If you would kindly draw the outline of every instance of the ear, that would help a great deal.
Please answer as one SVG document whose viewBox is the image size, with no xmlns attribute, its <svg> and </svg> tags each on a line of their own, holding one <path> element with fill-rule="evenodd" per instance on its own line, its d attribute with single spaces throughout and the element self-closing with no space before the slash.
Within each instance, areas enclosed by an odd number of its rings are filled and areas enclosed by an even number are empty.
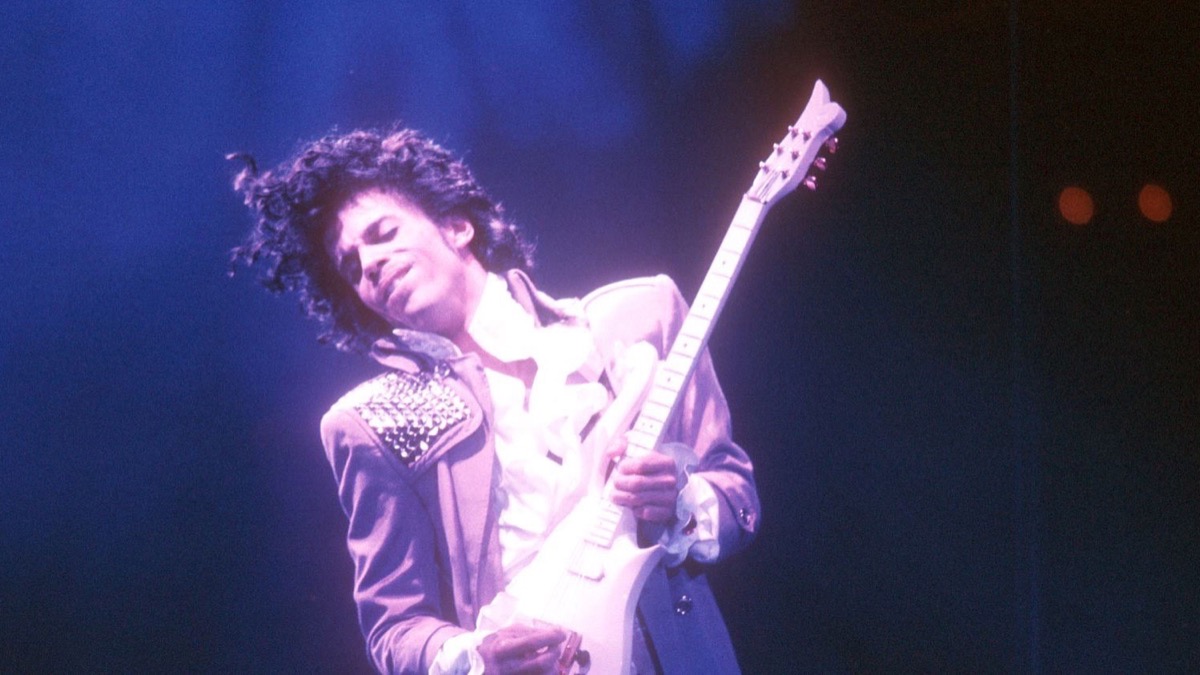
<svg viewBox="0 0 1200 675">
<path fill-rule="evenodd" d="M 475 235 L 475 229 L 471 222 L 464 218 L 453 218 L 445 225 L 445 234 L 447 242 L 456 250 L 461 252 L 469 250 L 469 246 Z"/>
</svg>

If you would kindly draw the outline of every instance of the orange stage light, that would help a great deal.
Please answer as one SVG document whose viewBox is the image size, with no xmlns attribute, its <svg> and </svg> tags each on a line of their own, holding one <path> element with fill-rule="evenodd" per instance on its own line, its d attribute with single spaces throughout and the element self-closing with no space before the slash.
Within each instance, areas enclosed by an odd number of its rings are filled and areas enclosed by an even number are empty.
<svg viewBox="0 0 1200 675">
<path fill-rule="evenodd" d="M 1173 210 L 1173 206 L 1170 194 L 1163 187 L 1153 184 L 1148 184 L 1143 187 L 1138 196 L 1138 207 L 1144 217 L 1155 223 L 1163 223 L 1169 219 Z"/>
<path fill-rule="evenodd" d="M 1071 186 L 1063 189 L 1058 198 L 1058 208 L 1063 218 L 1072 224 L 1080 226 L 1088 224 L 1093 217 L 1095 212 L 1093 199 L 1087 191 L 1078 187 Z"/>
</svg>

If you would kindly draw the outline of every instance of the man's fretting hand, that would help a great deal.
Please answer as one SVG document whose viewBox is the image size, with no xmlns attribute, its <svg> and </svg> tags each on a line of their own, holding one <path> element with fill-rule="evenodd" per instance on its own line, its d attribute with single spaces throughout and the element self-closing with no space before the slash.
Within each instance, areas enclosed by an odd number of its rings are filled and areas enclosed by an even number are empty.
<svg viewBox="0 0 1200 675">
<path fill-rule="evenodd" d="M 672 524 L 676 515 L 676 504 L 679 493 L 687 478 L 681 474 L 673 457 L 658 451 L 640 456 L 623 458 L 617 465 L 613 479 L 612 503 L 630 508 L 639 520 L 666 526 Z"/>
</svg>

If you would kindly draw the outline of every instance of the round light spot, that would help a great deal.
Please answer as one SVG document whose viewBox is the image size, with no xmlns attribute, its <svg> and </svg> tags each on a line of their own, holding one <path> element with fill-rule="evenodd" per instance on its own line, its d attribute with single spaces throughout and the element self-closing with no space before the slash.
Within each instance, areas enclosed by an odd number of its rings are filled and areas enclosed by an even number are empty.
<svg viewBox="0 0 1200 675">
<path fill-rule="evenodd" d="M 1094 203 L 1090 194 L 1082 188 L 1072 186 L 1063 189 L 1058 198 L 1058 206 L 1061 216 L 1070 223 L 1079 226 L 1088 224 L 1094 216 Z"/>
<path fill-rule="evenodd" d="M 1153 184 L 1147 184 L 1141 190 L 1138 197 L 1138 206 L 1143 216 L 1154 223 L 1163 223 L 1169 219 L 1173 210 L 1173 206 L 1170 194 L 1163 187 Z"/>
</svg>

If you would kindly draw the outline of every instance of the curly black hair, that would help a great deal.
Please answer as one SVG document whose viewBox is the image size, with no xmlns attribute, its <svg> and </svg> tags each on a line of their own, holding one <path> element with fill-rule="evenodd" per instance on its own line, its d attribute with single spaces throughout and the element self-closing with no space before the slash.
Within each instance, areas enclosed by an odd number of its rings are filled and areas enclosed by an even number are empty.
<svg viewBox="0 0 1200 675">
<path fill-rule="evenodd" d="M 364 352 L 391 329 L 387 322 L 365 306 L 336 270 L 324 247 L 325 235 L 343 205 L 366 190 L 381 190 L 412 202 L 440 226 L 455 218 L 466 218 L 476 230 L 469 247 L 487 270 L 501 272 L 511 269 L 531 270 L 533 248 L 517 227 L 504 219 L 502 208 L 485 193 L 463 162 L 416 130 L 396 127 L 388 131 L 358 130 L 343 134 L 333 133 L 301 147 L 290 160 L 271 171 L 259 173 L 253 156 L 234 153 L 227 157 L 246 163 L 233 182 L 254 216 L 253 228 L 244 243 L 231 250 L 231 269 L 240 262 L 250 266 L 266 261 L 260 281 L 272 293 L 297 292 L 305 313 L 323 326 L 318 339 L 345 351 Z"/>
</svg>

